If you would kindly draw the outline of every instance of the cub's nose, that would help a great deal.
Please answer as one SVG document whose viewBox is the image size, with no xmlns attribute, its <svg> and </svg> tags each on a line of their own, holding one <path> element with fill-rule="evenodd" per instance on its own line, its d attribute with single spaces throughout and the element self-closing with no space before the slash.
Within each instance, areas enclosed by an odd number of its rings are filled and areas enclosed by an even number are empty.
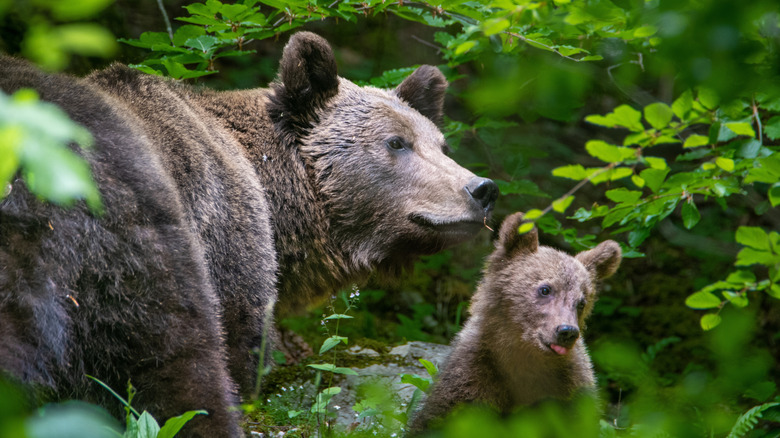
<svg viewBox="0 0 780 438">
<path fill-rule="evenodd" d="M 580 333 L 578 328 L 574 326 L 568 325 L 561 325 L 556 328 L 556 344 L 568 348 L 570 348 L 578 338 Z"/>
<path fill-rule="evenodd" d="M 465 189 L 473 199 L 480 205 L 482 209 L 492 209 L 495 202 L 498 196 L 499 192 L 498 186 L 490 179 L 479 177 L 473 177 L 465 187 Z"/>
</svg>

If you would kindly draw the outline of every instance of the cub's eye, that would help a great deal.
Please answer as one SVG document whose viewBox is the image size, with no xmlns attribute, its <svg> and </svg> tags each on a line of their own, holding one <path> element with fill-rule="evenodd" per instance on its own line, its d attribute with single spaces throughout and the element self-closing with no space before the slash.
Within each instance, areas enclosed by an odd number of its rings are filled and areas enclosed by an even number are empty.
<svg viewBox="0 0 780 438">
<path fill-rule="evenodd" d="M 392 137 L 386 141 L 386 145 L 389 149 L 397 151 L 408 149 L 408 143 L 403 139 L 399 137 Z"/>
<path fill-rule="evenodd" d="M 584 300 L 582 300 L 578 302 L 577 306 L 577 310 L 578 312 L 582 312 L 584 309 L 586 305 L 586 301 Z"/>
<path fill-rule="evenodd" d="M 549 296 L 552 292 L 551 287 L 547 285 L 543 285 L 538 288 L 538 294 L 541 296 Z"/>
</svg>

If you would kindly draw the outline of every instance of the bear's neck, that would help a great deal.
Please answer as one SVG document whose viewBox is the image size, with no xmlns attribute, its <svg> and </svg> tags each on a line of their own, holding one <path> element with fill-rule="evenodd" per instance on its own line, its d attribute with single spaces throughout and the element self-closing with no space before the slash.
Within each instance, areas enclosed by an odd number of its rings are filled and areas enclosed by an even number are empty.
<svg viewBox="0 0 780 438">
<path fill-rule="evenodd" d="M 276 254 L 279 267 L 278 286 L 279 294 L 278 309 L 283 313 L 292 310 L 299 310 L 367 277 L 368 273 L 349 269 L 348 257 L 334 245 L 329 232 L 329 221 L 320 198 L 311 181 L 308 167 L 297 146 L 281 140 L 268 114 L 267 108 L 269 89 L 256 89 L 230 92 L 208 93 L 203 95 L 203 106 L 217 117 L 244 148 L 247 158 L 251 161 L 266 192 L 274 234 Z"/>
</svg>

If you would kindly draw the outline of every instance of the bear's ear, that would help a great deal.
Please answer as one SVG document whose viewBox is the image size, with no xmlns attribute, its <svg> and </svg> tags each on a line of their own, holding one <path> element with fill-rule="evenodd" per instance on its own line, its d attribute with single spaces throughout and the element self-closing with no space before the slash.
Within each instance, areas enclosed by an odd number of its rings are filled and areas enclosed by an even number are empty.
<svg viewBox="0 0 780 438">
<path fill-rule="evenodd" d="M 427 65 L 423 65 L 418 68 L 399 85 L 393 90 L 394 94 L 420 113 L 438 125 L 442 119 L 444 98 L 448 84 L 443 74 L 435 67 Z"/>
<path fill-rule="evenodd" d="M 287 110 L 295 114 L 307 113 L 314 107 L 320 106 L 328 99 L 337 93 L 339 84 L 335 59 L 331 48 L 326 40 L 311 32 L 298 32 L 292 36 L 283 51 L 279 75 L 282 87 L 277 88 L 277 93 L 283 94 Z"/>
<path fill-rule="evenodd" d="M 526 253 L 532 253 L 537 251 L 539 244 L 536 226 L 526 233 L 520 234 L 518 229 L 525 222 L 523 213 L 518 212 L 507 217 L 502 224 L 499 233 L 499 238 L 496 247 L 505 251 L 506 255 L 510 257 L 517 254 Z"/>
<path fill-rule="evenodd" d="M 618 268 L 622 259 L 622 251 L 619 245 L 615 241 L 607 240 L 590 250 L 582 252 L 576 255 L 576 259 L 580 261 L 589 271 L 596 281 L 600 281 L 613 275 Z"/>
</svg>

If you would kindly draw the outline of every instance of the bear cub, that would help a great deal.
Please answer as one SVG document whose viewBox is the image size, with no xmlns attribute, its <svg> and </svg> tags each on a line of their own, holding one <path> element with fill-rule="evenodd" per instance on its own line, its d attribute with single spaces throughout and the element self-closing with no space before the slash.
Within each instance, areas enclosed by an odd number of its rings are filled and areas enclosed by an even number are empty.
<svg viewBox="0 0 780 438">
<path fill-rule="evenodd" d="M 620 246 L 614 241 L 605 241 L 593 249 L 572 256 L 549 247 L 539 245 L 536 229 L 524 234 L 517 232 L 523 221 L 523 213 L 515 213 L 507 218 L 501 226 L 495 251 L 488 257 L 482 280 L 471 302 L 469 320 L 455 339 L 452 353 L 433 386 L 426 402 L 409 425 L 411 434 L 419 433 L 429 426 L 432 420 L 442 418 L 458 404 L 469 402 L 487 404 L 505 414 L 520 406 L 530 405 L 548 398 L 569 399 L 579 390 L 595 386 L 595 379 L 591 362 L 581 335 L 587 317 L 591 312 L 597 295 L 596 286 L 602 280 L 614 274 L 622 258 Z"/>
</svg>

